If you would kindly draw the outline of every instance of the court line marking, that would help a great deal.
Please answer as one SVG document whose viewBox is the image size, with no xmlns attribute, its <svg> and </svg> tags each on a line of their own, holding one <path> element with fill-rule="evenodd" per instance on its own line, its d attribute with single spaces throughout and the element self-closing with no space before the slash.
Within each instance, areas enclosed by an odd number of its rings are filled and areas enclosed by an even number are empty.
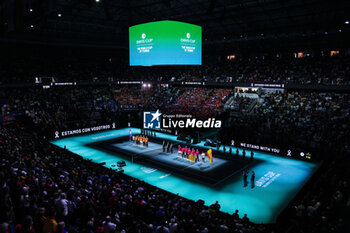
<svg viewBox="0 0 350 233">
<path fill-rule="evenodd" d="M 193 166 L 197 165 L 197 163 L 195 163 L 193 164 L 185 167 L 181 170 L 184 170 Z"/>
</svg>

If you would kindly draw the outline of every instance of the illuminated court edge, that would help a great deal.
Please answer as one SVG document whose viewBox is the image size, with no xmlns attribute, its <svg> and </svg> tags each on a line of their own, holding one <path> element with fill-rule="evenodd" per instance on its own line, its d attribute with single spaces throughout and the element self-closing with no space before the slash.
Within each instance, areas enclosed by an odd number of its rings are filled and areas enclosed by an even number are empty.
<svg viewBox="0 0 350 233">
<path fill-rule="evenodd" d="M 195 201 L 199 199 L 204 200 L 207 206 L 218 201 L 221 206 L 221 211 L 231 214 L 238 208 L 240 217 L 246 213 L 252 222 L 257 223 L 274 223 L 278 215 L 288 204 L 317 169 L 319 164 L 311 162 L 291 159 L 267 154 L 259 152 L 254 152 L 254 158 L 260 160 L 260 163 L 254 163 L 245 168 L 250 171 L 254 171 L 256 175 L 256 187 L 251 190 L 250 186 L 243 188 L 242 173 L 237 173 L 232 176 L 228 177 L 224 185 L 217 187 L 193 182 L 182 177 L 178 177 L 168 172 L 160 170 L 156 167 L 149 167 L 126 160 L 116 154 L 105 152 L 85 146 L 88 144 L 128 136 L 130 129 L 133 135 L 142 133 L 140 129 L 134 128 L 123 128 L 125 129 L 111 130 L 87 135 L 64 138 L 52 141 L 51 143 L 62 148 L 66 145 L 67 150 L 80 155 L 86 159 L 90 159 L 97 163 L 105 162 L 105 167 L 112 168 L 111 165 L 115 165 L 118 160 L 125 160 L 127 165 L 124 169 L 124 173 L 130 176 L 144 181 L 150 184 L 170 192 Z M 175 141 L 178 141 L 176 136 L 163 133 L 157 132 L 157 138 Z M 204 141 L 196 145 L 201 147 L 205 150 L 211 148 L 204 146 Z M 215 148 L 213 148 L 213 163 L 215 163 Z M 246 150 L 248 156 L 251 150 Z M 239 149 L 239 153 L 242 154 L 242 149 Z M 233 146 L 232 151 L 237 150 Z M 226 150 L 230 149 L 227 145 Z"/>
</svg>

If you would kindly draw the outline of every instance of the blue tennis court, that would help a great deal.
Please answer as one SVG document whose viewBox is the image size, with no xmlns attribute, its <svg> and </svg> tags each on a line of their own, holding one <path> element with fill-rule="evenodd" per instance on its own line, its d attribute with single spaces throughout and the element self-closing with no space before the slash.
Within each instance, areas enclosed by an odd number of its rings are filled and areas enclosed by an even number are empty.
<svg viewBox="0 0 350 233">
<path fill-rule="evenodd" d="M 144 181 L 150 184 L 192 200 L 203 199 L 208 206 L 218 200 L 222 211 L 229 213 L 233 213 L 235 209 L 239 209 L 240 215 L 247 214 L 251 221 L 258 223 L 273 223 L 278 215 L 293 198 L 312 175 L 318 169 L 318 164 L 310 162 L 290 159 L 257 152 L 254 157 L 258 162 L 254 162 L 247 164 L 244 168 L 255 172 L 256 176 L 254 189 L 249 187 L 243 188 L 242 173 L 233 171 L 225 176 L 225 182 L 220 185 L 212 185 L 201 182 L 195 182 L 190 177 L 180 176 L 162 167 L 152 164 L 138 163 L 138 159 L 132 162 L 120 154 L 94 148 L 88 145 L 90 144 L 115 139 L 129 135 L 129 128 L 113 130 L 88 135 L 65 138 L 52 141 L 53 144 L 63 148 L 64 146 L 72 152 L 78 154 L 87 159 L 91 159 L 97 163 L 106 162 L 105 166 L 110 168 L 120 160 L 125 160 L 127 165 L 124 169 L 124 173 L 128 175 Z M 187 161 L 181 161 L 176 155 L 166 154 L 162 154 L 161 146 L 150 144 L 150 148 L 134 147 L 132 142 L 124 142 L 117 144 L 112 144 L 117 148 L 136 152 L 141 156 L 148 153 L 155 150 L 160 152 L 156 156 L 164 163 L 172 161 L 179 166 L 183 165 L 186 170 L 191 169 L 200 171 L 200 164 L 193 165 Z M 211 171 L 216 166 L 223 166 L 227 161 L 215 157 L 215 148 L 213 153 L 214 157 L 212 167 L 207 164 L 202 164 L 203 167 L 208 167 Z M 157 138 L 169 140 L 177 142 L 176 136 L 162 133 L 157 133 Z M 200 179 L 212 179 L 214 174 L 204 172 L 201 174 Z M 140 134 L 140 129 L 131 128 L 133 135 Z M 206 150 L 210 148 L 202 143 L 196 145 Z M 249 150 L 245 150 L 249 154 Z"/>
</svg>

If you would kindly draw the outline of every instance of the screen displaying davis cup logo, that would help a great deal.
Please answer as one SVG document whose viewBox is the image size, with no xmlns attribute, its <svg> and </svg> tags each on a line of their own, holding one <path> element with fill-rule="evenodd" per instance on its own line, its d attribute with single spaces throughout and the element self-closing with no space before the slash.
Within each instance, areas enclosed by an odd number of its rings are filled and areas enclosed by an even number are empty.
<svg viewBox="0 0 350 233">
<path fill-rule="evenodd" d="M 143 128 L 148 129 L 160 129 L 161 127 L 161 114 L 158 109 L 156 112 L 152 111 L 148 112 L 143 112 Z"/>
</svg>

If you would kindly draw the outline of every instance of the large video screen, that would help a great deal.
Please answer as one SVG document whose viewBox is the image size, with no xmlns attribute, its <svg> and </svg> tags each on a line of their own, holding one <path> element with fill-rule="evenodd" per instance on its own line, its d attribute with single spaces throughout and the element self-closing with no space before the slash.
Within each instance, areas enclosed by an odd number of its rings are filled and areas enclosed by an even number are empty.
<svg viewBox="0 0 350 233">
<path fill-rule="evenodd" d="M 174 21 L 157 21 L 159 22 L 154 22 L 136 25 L 129 28 L 129 38 L 130 66 L 157 65 L 201 65 L 202 63 L 201 27 L 196 25 Z"/>
</svg>

